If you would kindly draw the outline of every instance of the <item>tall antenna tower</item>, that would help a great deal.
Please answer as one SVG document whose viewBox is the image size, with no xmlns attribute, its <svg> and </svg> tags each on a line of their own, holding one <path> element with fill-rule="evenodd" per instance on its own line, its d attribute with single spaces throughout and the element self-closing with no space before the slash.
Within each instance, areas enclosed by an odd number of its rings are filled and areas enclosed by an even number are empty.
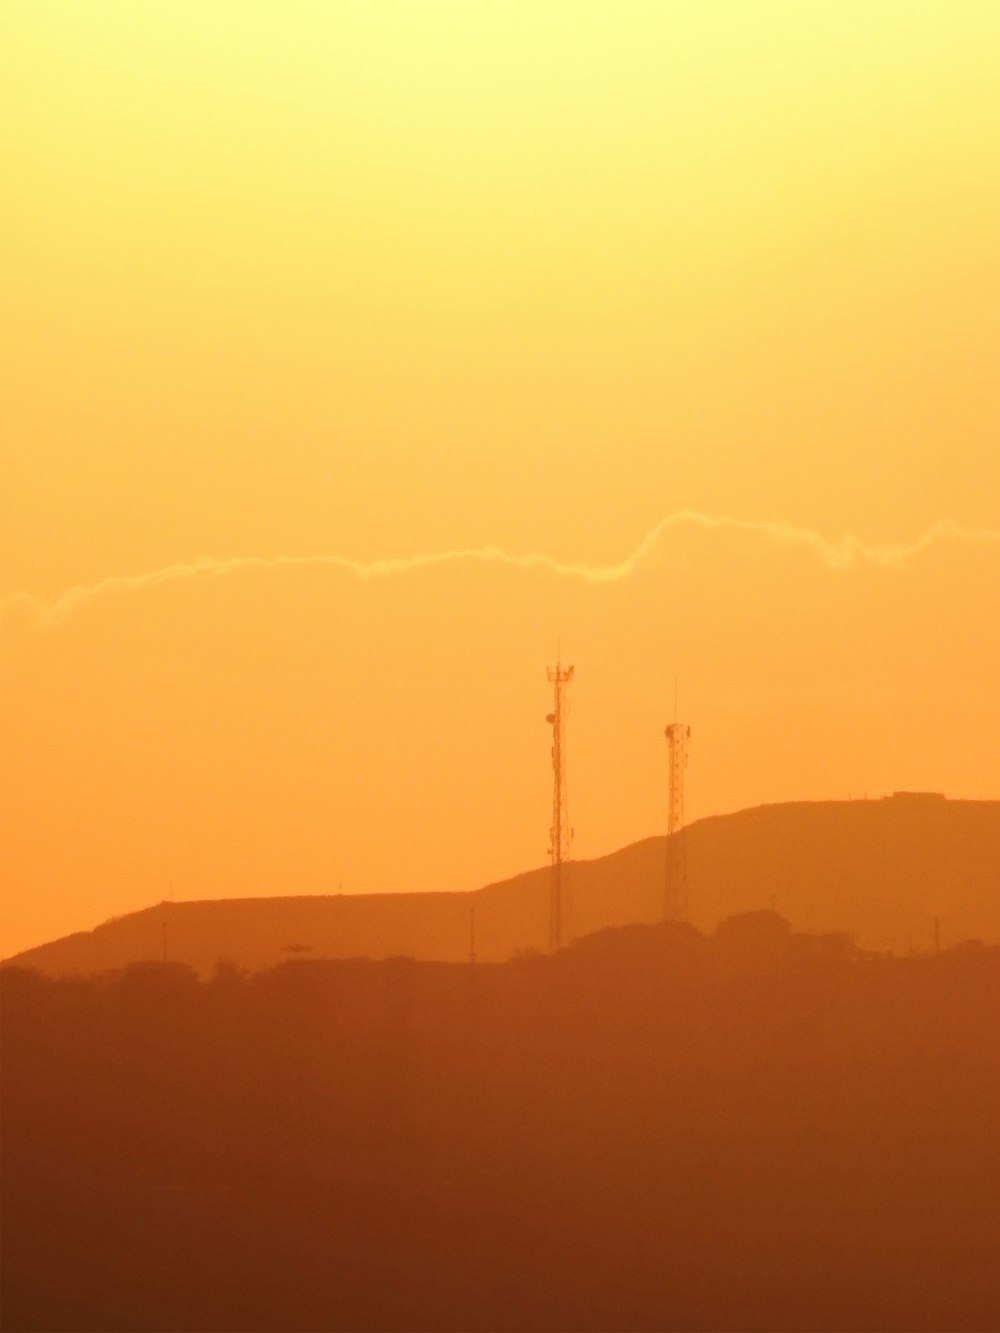
<svg viewBox="0 0 1000 1333">
<path fill-rule="evenodd" d="M 560 950 L 566 915 L 563 890 L 563 860 L 568 853 L 572 837 L 572 830 L 569 824 L 566 787 L 565 748 L 565 690 L 573 677 L 573 665 L 563 669 L 558 661 L 555 668 L 547 668 L 547 677 L 554 689 L 554 709 L 545 719 L 552 727 L 553 799 L 549 849 L 552 867 L 550 898 L 550 924 L 549 939 L 550 951 L 554 953 Z"/>
<path fill-rule="evenodd" d="M 687 898 L 686 853 L 684 833 L 684 776 L 687 763 L 687 744 L 690 737 L 690 726 L 674 721 L 666 726 L 665 733 L 668 749 L 668 806 L 665 877 L 664 920 L 686 920 L 688 908 Z"/>
</svg>

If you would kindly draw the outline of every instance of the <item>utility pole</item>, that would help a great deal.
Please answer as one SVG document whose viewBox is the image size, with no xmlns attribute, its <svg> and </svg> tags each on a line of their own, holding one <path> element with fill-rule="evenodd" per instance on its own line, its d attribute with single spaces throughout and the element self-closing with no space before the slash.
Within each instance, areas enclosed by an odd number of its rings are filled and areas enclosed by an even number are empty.
<svg viewBox="0 0 1000 1333">
<path fill-rule="evenodd" d="M 666 726 L 665 733 L 668 749 L 668 806 L 665 873 L 664 920 L 685 920 L 688 912 L 686 870 L 686 853 L 684 835 L 684 775 L 687 763 L 687 743 L 690 737 L 690 727 L 675 720 Z"/>
<path fill-rule="evenodd" d="M 551 860 L 550 917 L 549 944 L 550 952 L 555 953 L 561 948 L 567 916 L 563 880 L 563 861 L 568 854 L 573 832 L 569 824 L 566 789 L 565 742 L 565 689 L 573 678 L 573 665 L 563 669 L 558 661 L 555 668 L 547 668 L 547 677 L 554 689 L 554 710 L 545 717 L 552 728 L 553 793 L 549 851 Z"/>
</svg>

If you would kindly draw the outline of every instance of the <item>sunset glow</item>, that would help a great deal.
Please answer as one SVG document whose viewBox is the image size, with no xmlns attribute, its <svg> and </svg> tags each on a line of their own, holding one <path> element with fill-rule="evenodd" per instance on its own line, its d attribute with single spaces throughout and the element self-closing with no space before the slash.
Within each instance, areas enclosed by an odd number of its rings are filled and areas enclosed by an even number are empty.
<svg viewBox="0 0 1000 1333">
<path fill-rule="evenodd" d="M 574 857 L 593 857 L 665 829 L 665 724 L 678 704 L 691 729 L 688 820 L 771 801 L 877 796 L 901 787 L 1000 798 L 1000 333 L 1000 6 L 993 3 L 319 3 L 5 3 L 0 10 L 0 109 L 5 127 L 2 352 L 2 814 L 0 955 L 164 899 L 473 888 L 545 861 L 549 794 L 546 664 L 575 663 L 567 738 Z"/>
</svg>

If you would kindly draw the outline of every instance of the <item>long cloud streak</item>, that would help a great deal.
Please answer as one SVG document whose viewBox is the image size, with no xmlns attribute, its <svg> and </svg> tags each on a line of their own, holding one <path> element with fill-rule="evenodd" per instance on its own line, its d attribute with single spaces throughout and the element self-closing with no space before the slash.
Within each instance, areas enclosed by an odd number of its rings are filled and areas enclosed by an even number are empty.
<svg viewBox="0 0 1000 1333">
<path fill-rule="evenodd" d="M 653 554 L 667 530 L 678 527 L 733 531 L 764 538 L 776 545 L 804 549 L 832 571 L 843 572 L 859 566 L 902 567 L 933 545 L 946 542 L 979 547 L 1000 545 L 1000 530 L 965 528 L 949 519 L 939 520 L 912 543 L 869 544 L 851 534 L 832 542 L 816 531 L 783 522 L 751 520 L 710 515 L 684 508 L 664 518 L 647 532 L 635 548 L 620 562 L 602 565 L 561 561 L 542 553 L 515 554 L 493 546 L 419 554 L 364 563 L 339 555 L 206 557 L 135 575 L 114 575 L 94 584 L 71 587 L 49 603 L 28 592 L 17 592 L 0 601 L 0 609 L 23 609 L 47 626 L 63 621 L 105 597 L 136 592 L 165 584 L 265 570 L 328 567 L 364 580 L 388 578 L 442 565 L 479 563 L 503 565 L 520 570 L 537 570 L 594 584 L 612 584 L 628 578 Z"/>
</svg>

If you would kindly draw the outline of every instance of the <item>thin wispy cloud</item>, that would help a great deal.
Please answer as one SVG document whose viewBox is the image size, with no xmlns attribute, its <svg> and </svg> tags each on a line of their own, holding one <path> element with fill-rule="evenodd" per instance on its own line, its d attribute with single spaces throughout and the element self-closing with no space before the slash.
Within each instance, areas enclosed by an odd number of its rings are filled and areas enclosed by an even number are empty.
<svg viewBox="0 0 1000 1333">
<path fill-rule="evenodd" d="M 308 568 L 332 568 L 361 581 L 395 578 L 439 566 L 469 564 L 500 565 L 523 571 L 538 571 L 591 584 L 613 584 L 627 579 L 652 557 L 668 530 L 682 528 L 735 532 L 782 547 L 798 549 L 838 574 L 862 567 L 903 568 L 932 546 L 946 543 L 977 547 L 1000 546 L 1000 530 L 966 528 L 949 519 L 941 519 L 910 543 L 870 543 L 850 534 L 833 541 L 814 530 L 779 521 L 758 521 L 683 509 L 666 516 L 648 531 L 630 553 L 618 562 L 602 564 L 562 561 L 541 552 L 515 553 L 493 546 L 447 550 L 362 562 L 338 554 L 204 557 L 137 574 L 114 575 L 92 584 L 72 586 L 48 602 L 25 590 L 0 600 L 0 609 L 25 611 L 43 625 L 56 625 L 106 598 L 137 593 L 168 584 L 244 575 L 259 571 Z"/>
</svg>

